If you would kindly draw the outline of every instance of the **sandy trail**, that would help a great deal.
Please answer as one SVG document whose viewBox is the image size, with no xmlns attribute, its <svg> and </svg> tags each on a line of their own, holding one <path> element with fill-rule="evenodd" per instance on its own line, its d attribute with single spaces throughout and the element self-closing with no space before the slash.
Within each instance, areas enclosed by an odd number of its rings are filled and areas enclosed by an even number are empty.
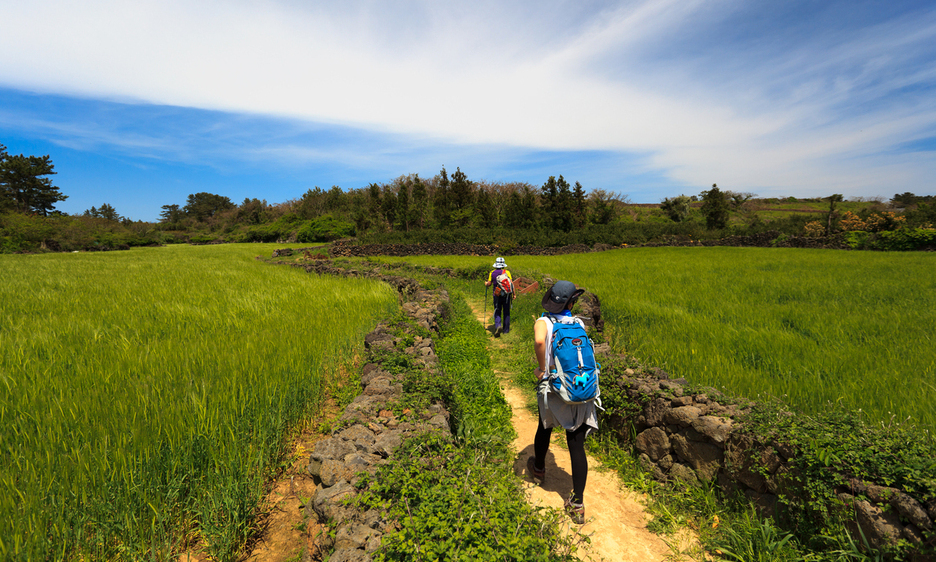
<svg viewBox="0 0 936 562">
<path fill-rule="evenodd" d="M 601 561 L 642 562 L 672 560 L 675 554 L 662 538 L 647 529 L 648 516 L 644 509 L 639 495 L 624 488 L 615 473 L 603 470 L 599 462 L 589 455 L 589 471 L 585 496 L 586 524 L 577 528 L 584 534 L 590 536 L 590 544 L 583 545 L 578 552 L 579 559 L 596 562 Z M 542 485 L 535 485 L 528 479 L 527 496 L 532 504 L 561 510 L 565 499 L 572 489 L 571 466 L 564 435 L 554 433 L 546 462 L 546 479 Z M 527 458 L 533 454 L 533 442 L 538 417 L 527 409 L 525 395 L 511 384 L 512 373 L 497 373 L 501 381 L 501 387 L 507 401 L 511 407 L 513 424 L 518 436 L 513 445 L 517 453 L 515 460 L 515 473 L 525 475 Z M 486 319 L 480 302 L 471 304 L 477 319 L 490 330 L 490 316 Z M 492 339 L 492 354 L 508 345 L 503 339 Z M 573 526 L 568 519 L 562 518 L 566 523 Z"/>
</svg>

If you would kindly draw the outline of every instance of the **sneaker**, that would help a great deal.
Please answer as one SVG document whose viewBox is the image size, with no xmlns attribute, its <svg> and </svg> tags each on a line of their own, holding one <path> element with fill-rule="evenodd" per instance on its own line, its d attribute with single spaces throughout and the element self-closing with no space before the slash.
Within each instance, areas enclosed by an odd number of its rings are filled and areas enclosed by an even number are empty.
<svg viewBox="0 0 936 562">
<path fill-rule="evenodd" d="M 527 473 L 535 483 L 539 483 L 542 484 L 545 480 L 545 466 L 543 469 L 539 470 L 535 468 L 535 458 L 532 456 L 528 458 L 527 465 Z"/>
<path fill-rule="evenodd" d="M 573 523 L 580 525 L 585 524 L 585 509 L 583 503 L 574 503 L 571 497 L 565 501 L 564 508 L 566 512 L 570 517 Z"/>
</svg>

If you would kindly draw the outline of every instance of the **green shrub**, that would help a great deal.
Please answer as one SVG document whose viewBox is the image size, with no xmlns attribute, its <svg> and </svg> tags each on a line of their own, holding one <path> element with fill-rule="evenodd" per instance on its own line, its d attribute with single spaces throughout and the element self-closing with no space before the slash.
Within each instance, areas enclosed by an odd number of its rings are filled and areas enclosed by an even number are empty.
<svg viewBox="0 0 936 562">
<path fill-rule="evenodd" d="M 936 247 L 936 229 L 914 228 L 916 229 L 903 229 L 892 231 L 879 232 L 876 248 L 887 251 L 905 251 Z"/>
<path fill-rule="evenodd" d="M 843 238 L 850 248 L 857 250 L 869 249 L 871 246 L 871 241 L 873 237 L 870 232 L 858 231 L 849 231 L 844 233 L 843 234 Z"/>
<path fill-rule="evenodd" d="M 318 217 L 304 224 L 297 232 L 297 242 L 303 243 L 322 242 L 326 242 L 348 237 L 354 236 L 355 232 L 355 226 L 353 223 L 336 218 L 329 214 Z"/>
</svg>

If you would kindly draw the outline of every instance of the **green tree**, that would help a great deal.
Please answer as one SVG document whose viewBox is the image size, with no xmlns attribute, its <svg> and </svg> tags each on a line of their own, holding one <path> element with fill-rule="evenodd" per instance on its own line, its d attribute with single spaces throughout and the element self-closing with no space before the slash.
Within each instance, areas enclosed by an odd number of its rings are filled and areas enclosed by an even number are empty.
<svg viewBox="0 0 936 562">
<path fill-rule="evenodd" d="M 729 219 L 729 204 L 724 192 L 718 189 L 717 184 L 713 184 L 711 190 L 703 191 L 700 195 L 702 202 L 701 211 L 706 221 L 706 225 L 708 229 L 722 229 L 726 227 Z"/>
<path fill-rule="evenodd" d="M 669 218 L 675 222 L 682 222 L 688 218 L 690 210 L 690 198 L 684 194 L 676 197 L 667 198 L 660 204 L 660 208 Z"/>
<path fill-rule="evenodd" d="M 581 184 L 577 180 L 572 193 L 572 207 L 573 227 L 576 229 L 584 228 L 587 223 L 588 217 L 588 203 L 587 196 Z"/>
<path fill-rule="evenodd" d="M 558 229 L 564 232 L 568 232 L 572 230 L 574 224 L 573 209 L 573 196 L 568 182 L 560 175 L 556 182 L 556 197 L 554 202 L 555 208 L 552 214 L 552 224 Z"/>
<path fill-rule="evenodd" d="M 92 207 L 88 210 L 84 211 L 83 216 L 104 219 L 119 222 L 125 218 L 121 217 L 111 205 L 104 203 L 98 208 Z"/>
<path fill-rule="evenodd" d="M 187 199 L 187 204 L 182 208 L 186 215 L 195 219 L 196 221 L 203 222 L 219 213 L 219 212 L 235 208 L 235 206 L 228 197 L 204 192 L 194 194 L 190 194 Z"/>
<path fill-rule="evenodd" d="M 54 208 L 55 203 L 67 199 L 51 181 L 47 176 L 56 174 L 49 155 L 43 156 L 8 155 L 5 146 L 0 145 L 0 209 L 8 208 L 27 213 L 35 213 L 47 216 Z"/>
<path fill-rule="evenodd" d="M 446 170 L 443 166 L 438 179 L 433 197 L 433 217 L 437 228 L 444 229 L 450 225 L 452 216 L 452 203 L 450 183 Z"/>
<path fill-rule="evenodd" d="M 239 206 L 236 215 L 237 222 L 255 225 L 267 222 L 268 203 L 264 200 L 262 201 L 255 198 L 245 198 L 244 202 Z"/>
<path fill-rule="evenodd" d="M 352 212 L 351 217 L 354 222 L 357 233 L 364 233 L 371 225 L 371 216 L 369 206 L 369 190 L 356 189 L 349 194 L 351 203 Z"/>
<path fill-rule="evenodd" d="M 338 186 L 332 186 L 327 193 L 325 198 L 324 207 L 325 211 L 330 212 L 335 212 L 346 211 L 348 198 L 343 190 Z"/>
<path fill-rule="evenodd" d="M 466 226 L 471 222 L 474 209 L 474 188 L 472 183 L 462 171 L 458 167 L 456 172 L 452 174 L 451 181 L 452 221 L 459 226 Z"/>
<path fill-rule="evenodd" d="M 299 200 L 296 209 L 296 214 L 303 219 L 309 220 L 321 215 L 325 206 L 326 194 L 320 187 L 316 186 L 306 191 Z"/>
<path fill-rule="evenodd" d="M 558 186 L 555 176 L 550 176 L 540 190 L 541 212 L 539 217 L 545 227 L 552 227 L 556 224 L 557 214 Z"/>
<path fill-rule="evenodd" d="M 601 189 L 596 189 L 591 192 L 589 196 L 592 203 L 592 211 L 591 220 L 593 224 L 602 225 L 610 224 L 617 216 L 616 199 L 613 194 Z"/>
<path fill-rule="evenodd" d="M 382 211 L 381 189 L 379 184 L 374 183 L 370 183 L 367 189 L 367 199 L 368 203 L 367 207 L 370 226 L 378 227 L 381 223 Z M 358 232 L 362 231 L 359 227 Z"/>
<path fill-rule="evenodd" d="M 164 205 L 161 207 L 162 211 L 160 213 L 160 223 L 176 226 L 184 218 L 185 214 L 183 210 L 176 204 L 172 204 L 170 205 Z"/>
<path fill-rule="evenodd" d="M 381 212 L 387 224 L 390 228 L 392 230 L 396 222 L 396 217 L 398 206 L 396 195 L 390 186 L 385 186 L 383 190 L 381 208 Z"/>
<path fill-rule="evenodd" d="M 399 183 L 396 201 L 397 205 L 397 209 L 396 216 L 399 230 L 409 232 L 412 221 L 409 190 L 410 192 L 409 183 L 404 181 Z"/>
<path fill-rule="evenodd" d="M 412 217 L 413 223 L 416 228 L 421 229 L 425 227 L 425 219 L 427 215 L 428 195 L 425 183 L 419 177 L 417 173 L 412 180 Z"/>
<path fill-rule="evenodd" d="M 826 234 L 829 235 L 832 233 L 832 223 L 833 219 L 836 214 L 835 209 L 837 203 L 841 202 L 845 199 L 842 194 L 834 194 L 826 198 L 829 202 L 829 209 L 827 217 Z"/>
<path fill-rule="evenodd" d="M 499 225 L 496 214 L 496 210 L 491 195 L 487 189 L 479 189 L 475 199 L 474 214 L 474 220 L 477 226 L 484 228 L 494 228 Z"/>
</svg>

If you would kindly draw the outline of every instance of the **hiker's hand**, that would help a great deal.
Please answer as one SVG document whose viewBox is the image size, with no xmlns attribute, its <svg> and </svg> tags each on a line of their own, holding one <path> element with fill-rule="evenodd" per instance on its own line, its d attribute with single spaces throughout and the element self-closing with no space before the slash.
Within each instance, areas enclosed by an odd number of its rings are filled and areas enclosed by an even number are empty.
<svg viewBox="0 0 936 562">
<path fill-rule="evenodd" d="M 538 367 L 535 371 L 538 380 L 541 380 L 542 378 L 545 374 L 545 369 L 543 368 Z"/>
</svg>

